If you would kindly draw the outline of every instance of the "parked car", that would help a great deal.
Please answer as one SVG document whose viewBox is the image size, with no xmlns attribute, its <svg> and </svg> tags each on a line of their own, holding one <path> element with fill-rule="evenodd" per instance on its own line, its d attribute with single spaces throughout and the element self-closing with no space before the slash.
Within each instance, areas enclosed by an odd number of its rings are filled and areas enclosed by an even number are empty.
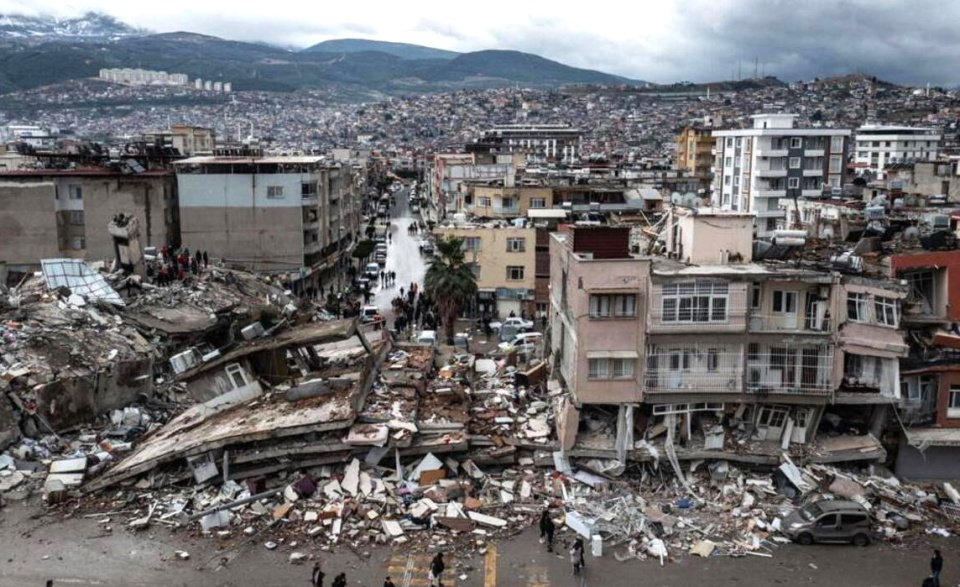
<svg viewBox="0 0 960 587">
<path fill-rule="evenodd" d="M 502 321 L 492 321 L 490 324 L 490 328 L 495 331 L 499 331 L 504 326 L 516 327 L 522 329 L 529 329 L 531 330 L 536 326 L 532 320 L 527 320 L 520 317 L 509 317 Z"/>
<path fill-rule="evenodd" d="M 420 244 L 421 249 L 424 254 L 429 255 L 434 255 L 434 246 L 433 242 L 429 239 L 425 239 L 421 239 Z"/>
<path fill-rule="evenodd" d="M 379 264 L 375 262 L 366 264 L 364 271 L 364 275 L 370 279 L 374 280 L 378 279 L 381 270 Z"/>
<path fill-rule="evenodd" d="M 359 316 L 361 323 L 371 323 L 383 320 L 383 318 L 376 306 L 362 306 Z"/>
<path fill-rule="evenodd" d="M 385 265 L 387 257 L 387 253 L 384 251 L 377 251 L 374 258 L 377 264 L 381 266 Z"/>
<path fill-rule="evenodd" d="M 800 544 L 807 545 L 817 542 L 834 542 L 851 543 L 858 546 L 865 546 L 871 543 L 870 513 L 856 501 L 844 500 L 822 500 L 802 506 L 789 515 L 785 520 L 784 531 L 787 536 Z"/>
<path fill-rule="evenodd" d="M 542 333 L 536 332 L 523 333 L 518 334 L 508 342 L 504 342 L 499 345 L 500 350 L 507 350 L 515 348 L 523 352 L 530 353 L 536 351 L 541 345 L 543 340 Z"/>
</svg>

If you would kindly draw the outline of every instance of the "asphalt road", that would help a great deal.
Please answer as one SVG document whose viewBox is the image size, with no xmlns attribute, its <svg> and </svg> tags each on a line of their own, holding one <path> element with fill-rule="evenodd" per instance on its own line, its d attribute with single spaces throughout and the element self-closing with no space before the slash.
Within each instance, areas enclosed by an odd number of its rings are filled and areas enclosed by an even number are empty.
<svg viewBox="0 0 960 587">
<path fill-rule="evenodd" d="M 422 288 L 426 265 L 425 259 L 420 255 L 419 248 L 420 235 L 409 235 L 407 231 L 409 225 L 421 219 L 410 212 L 409 201 L 409 188 L 404 188 L 397 193 L 396 204 L 391 211 L 391 230 L 392 240 L 388 247 L 387 261 L 384 270 L 396 272 L 396 281 L 392 286 L 381 287 L 379 282 L 374 290 L 375 296 L 374 303 L 387 318 L 388 326 L 392 327 L 394 318 L 391 305 L 392 300 L 400 295 L 400 287 L 409 292 L 411 283 L 415 282 Z"/>
<path fill-rule="evenodd" d="M 389 574 L 398 587 L 427 587 L 427 569 L 433 552 L 415 552 L 407 548 L 378 548 L 367 551 L 336 545 L 329 551 L 292 528 L 281 528 L 248 541 L 236 527 L 227 540 L 155 526 L 138 534 L 123 529 L 126 515 L 110 515 L 114 533 L 106 534 L 96 518 L 63 518 L 60 514 L 31 516 L 43 510 L 35 504 L 12 503 L 0 513 L 0 587 L 43 587 L 49 578 L 55 586 L 154 587 L 255 587 L 308 586 L 312 563 L 294 566 L 287 561 L 291 551 L 305 552 L 323 563 L 328 585 L 335 573 L 346 572 L 350 587 L 379 587 Z M 775 549 L 772 559 L 749 556 L 737 560 L 725 557 L 700 558 L 677 552 L 662 568 L 656 560 L 617 562 L 613 552 L 625 550 L 607 546 L 601 558 L 592 557 L 588 549 L 584 577 L 573 577 L 565 551 L 572 537 L 568 531 L 558 532 L 557 553 L 547 553 L 537 540 L 537 531 L 531 528 L 518 537 L 488 543 L 488 552 L 465 554 L 448 549 L 445 587 L 651 586 L 666 587 L 693 585 L 711 586 L 919 587 L 928 569 L 929 548 L 939 547 L 947 557 L 941 586 L 957 585 L 960 567 L 956 554 L 960 540 L 926 536 L 908 546 L 874 545 L 863 549 L 845 545 L 805 547 L 790 545 Z M 272 552 L 263 546 L 267 540 L 287 540 Z M 177 550 L 189 551 L 190 559 L 180 561 L 175 554 Z"/>
</svg>

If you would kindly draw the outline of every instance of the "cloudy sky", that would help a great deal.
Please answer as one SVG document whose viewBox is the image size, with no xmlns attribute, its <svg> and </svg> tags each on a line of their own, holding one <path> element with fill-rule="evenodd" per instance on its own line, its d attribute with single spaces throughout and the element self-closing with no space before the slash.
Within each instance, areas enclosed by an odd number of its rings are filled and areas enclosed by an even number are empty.
<svg viewBox="0 0 960 587">
<path fill-rule="evenodd" d="M 764 73 L 789 81 L 864 71 L 895 82 L 954 86 L 960 83 L 960 70 L 955 67 L 960 50 L 960 2 L 949 0 L 635 0 L 623 3 L 558 0 L 457 2 L 445 0 L 339 2 L 283 0 L 256 2 L 245 0 L 166 0 L 160 3 L 125 0 L 0 0 L 0 12 L 73 16 L 88 10 L 104 11 L 128 23 L 160 32 L 184 30 L 237 40 L 270 42 L 287 46 L 307 46 L 327 39 L 351 37 L 413 43 L 457 51 L 512 49 L 535 53 L 568 64 L 660 83 L 730 79 L 739 69 L 744 77 L 751 77 L 757 62 Z"/>
</svg>

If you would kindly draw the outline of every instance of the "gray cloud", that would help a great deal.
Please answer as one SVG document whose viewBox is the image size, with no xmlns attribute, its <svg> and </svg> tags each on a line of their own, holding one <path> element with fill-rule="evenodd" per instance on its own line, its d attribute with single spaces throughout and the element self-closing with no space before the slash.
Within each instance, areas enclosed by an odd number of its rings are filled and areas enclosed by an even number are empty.
<svg viewBox="0 0 960 587">
<path fill-rule="evenodd" d="M 550 16 L 524 16 L 523 11 L 503 19 L 419 17 L 403 23 L 391 21 L 374 8 L 365 13 L 358 10 L 297 12 L 263 6 L 256 15 L 240 10 L 220 14 L 172 10 L 145 17 L 140 11 L 134 24 L 160 31 L 187 30 L 238 40 L 269 42 L 284 46 L 307 46 L 330 38 L 359 37 L 424 44 L 450 50 L 512 49 L 534 53 L 571 65 L 655 82 L 728 80 L 741 63 L 744 77 L 752 76 L 756 59 L 765 73 L 788 81 L 859 72 L 869 73 L 897 83 L 929 83 L 954 86 L 960 82 L 953 63 L 960 52 L 960 3 L 935 0 L 659 0 L 646 10 L 626 11 L 620 20 L 581 17 L 562 6 Z M 55 13 L 67 10 L 48 0 L 0 0 L 0 12 L 39 12 L 46 3 Z M 85 7 L 97 9 L 91 0 L 63 0 L 73 14 Z M 121 19 L 127 12 L 127 4 L 115 9 Z"/>
</svg>

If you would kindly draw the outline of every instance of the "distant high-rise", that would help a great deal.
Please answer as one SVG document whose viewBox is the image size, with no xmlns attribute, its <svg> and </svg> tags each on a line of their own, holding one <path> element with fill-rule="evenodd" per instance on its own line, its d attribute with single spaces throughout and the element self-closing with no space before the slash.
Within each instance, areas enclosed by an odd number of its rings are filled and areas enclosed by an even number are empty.
<svg viewBox="0 0 960 587">
<path fill-rule="evenodd" d="M 781 204 L 781 198 L 808 197 L 821 197 L 825 188 L 842 189 L 850 130 L 815 128 L 797 128 L 795 122 L 796 114 L 763 114 L 753 116 L 754 126 L 747 129 L 714 131 L 713 135 L 716 139 L 713 196 L 714 204 L 728 210 L 755 213 L 758 236 L 769 236 L 785 223 L 786 210 Z"/>
</svg>

